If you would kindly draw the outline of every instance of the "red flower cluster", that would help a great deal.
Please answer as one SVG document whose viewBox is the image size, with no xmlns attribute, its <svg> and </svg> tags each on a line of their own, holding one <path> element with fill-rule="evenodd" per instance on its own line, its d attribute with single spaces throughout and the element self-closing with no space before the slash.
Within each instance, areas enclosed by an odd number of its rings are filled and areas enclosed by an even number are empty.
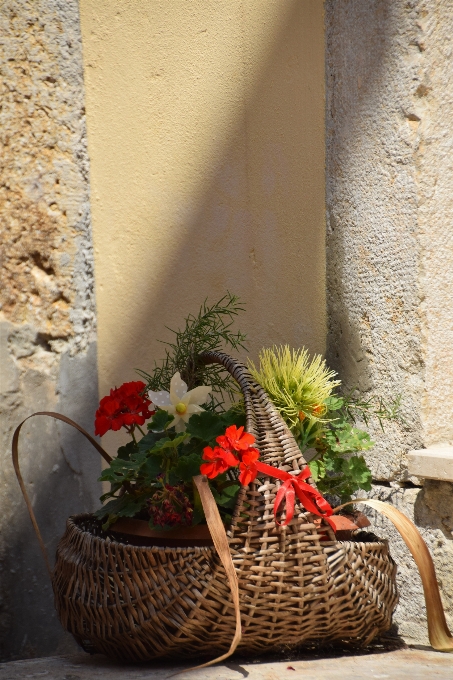
<svg viewBox="0 0 453 680">
<path fill-rule="evenodd" d="M 233 425 L 226 429 L 225 434 L 215 438 L 219 446 L 211 447 L 204 447 L 202 459 L 208 461 L 200 466 L 200 472 L 209 478 L 212 479 L 225 472 L 231 467 L 235 467 L 239 466 L 239 481 L 244 486 L 249 485 L 256 477 L 258 472 L 256 462 L 259 457 L 259 451 L 251 446 L 255 443 L 255 437 L 248 433 L 244 432 L 244 428 Z"/>
<path fill-rule="evenodd" d="M 185 494 L 183 485 L 177 486 L 172 486 L 166 483 L 163 489 L 156 492 L 148 502 L 148 510 L 154 526 L 168 526 L 185 525 L 189 526 L 192 524 L 193 512 L 193 508 L 187 495 Z"/>
<path fill-rule="evenodd" d="M 111 389 L 109 395 L 101 399 L 99 408 L 96 412 L 95 423 L 95 435 L 103 436 L 109 430 L 117 431 L 122 427 L 130 428 L 135 425 L 143 425 L 155 412 L 148 409 L 152 402 L 143 395 L 146 385 L 141 381 L 134 381 L 122 384 L 120 388 Z"/>
</svg>

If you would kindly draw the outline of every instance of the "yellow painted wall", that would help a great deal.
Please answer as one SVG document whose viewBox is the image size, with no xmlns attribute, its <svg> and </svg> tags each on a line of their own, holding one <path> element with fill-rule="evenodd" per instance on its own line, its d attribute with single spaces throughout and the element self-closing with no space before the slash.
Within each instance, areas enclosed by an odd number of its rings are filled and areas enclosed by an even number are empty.
<svg viewBox="0 0 453 680">
<path fill-rule="evenodd" d="M 187 312 L 195 312 L 206 295 L 213 302 L 228 289 L 242 297 L 248 308 L 239 326 L 249 334 L 252 356 L 263 345 L 285 342 L 323 353 L 325 345 L 324 164 L 324 57 L 323 2 L 314 0 L 80 0 L 83 42 L 95 253 L 100 383 L 101 396 L 123 381 L 135 379 L 134 367 L 149 369 L 164 353 L 156 339 L 170 338 L 164 326 L 177 327 Z"/>
</svg>

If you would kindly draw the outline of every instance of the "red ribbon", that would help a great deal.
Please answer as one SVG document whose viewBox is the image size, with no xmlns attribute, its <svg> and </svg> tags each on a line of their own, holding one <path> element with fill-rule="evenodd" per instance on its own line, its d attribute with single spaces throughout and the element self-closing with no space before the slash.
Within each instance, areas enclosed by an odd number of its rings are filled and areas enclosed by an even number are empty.
<svg viewBox="0 0 453 680">
<path fill-rule="evenodd" d="M 287 526 L 292 519 L 294 514 L 295 500 L 296 495 L 306 510 L 326 520 L 335 532 L 336 530 L 335 523 L 330 517 L 334 511 L 330 505 L 318 491 L 304 481 L 309 477 L 311 473 L 308 466 L 298 475 L 291 475 L 287 472 L 263 463 L 257 461 L 256 466 L 257 470 L 267 475 L 281 480 L 283 483 L 278 490 L 274 504 L 274 515 L 276 523 L 281 526 Z M 283 523 L 278 522 L 277 514 L 284 499 L 286 502 L 286 517 Z"/>
</svg>

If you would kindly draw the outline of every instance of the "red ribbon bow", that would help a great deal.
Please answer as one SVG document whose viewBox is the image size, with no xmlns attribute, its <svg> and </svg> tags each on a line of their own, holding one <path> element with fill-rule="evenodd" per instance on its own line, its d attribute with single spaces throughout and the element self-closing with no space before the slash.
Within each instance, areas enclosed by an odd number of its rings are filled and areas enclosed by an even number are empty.
<svg viewBox="0 0 453 680">
<path fill-rule="evenodd" d="M 281 526 L 287 526 L 292 519 L 294 514 L 295 500 L 296 495 L 304 507 L 310 512 L 326 520 L 335 532 L 336 530 L 335 521 L 329 517 L 333 514 L 333 510 L 329 504 L 318 491 L 304 481 L 305 479 L 309 478 L 311 473 L 308 466 L 298 475 L 291 475 L 287 472 L 257 461 L 256 466 L 257 470 L 271 477 L 279 479 L 283 482 L 277 493 L 274 505 L 274 515 L 276 523 Z M 283 523 L 278 522 L 277 517 L 278 511 L 284 500 L 286 501 L 286 517 Z"/>
</svg>

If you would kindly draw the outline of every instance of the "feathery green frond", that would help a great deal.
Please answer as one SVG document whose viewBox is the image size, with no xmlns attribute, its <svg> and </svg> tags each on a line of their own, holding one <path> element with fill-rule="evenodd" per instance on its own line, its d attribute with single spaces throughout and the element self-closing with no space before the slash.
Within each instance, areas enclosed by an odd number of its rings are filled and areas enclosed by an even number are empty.
<svg viewBox="0 0 453 680">
<path fill-rule="evenodd" d="M 328 369 L 325 362 L 319 354 L 310 359 L 306 349 L 302 348 L 295 350 L 286 345 L 263 349 L 259 355 L 259 369 L 252 361 L 248 362 L 250 373 L 266 391 L 288 425 L 292 429 L 297 428 L 302 420 L 307 417 L 314 420 L 321 420 L 327 411 L 326 401 L 341 381 L 334 380 L 336 373 Z"/>
</svg>

